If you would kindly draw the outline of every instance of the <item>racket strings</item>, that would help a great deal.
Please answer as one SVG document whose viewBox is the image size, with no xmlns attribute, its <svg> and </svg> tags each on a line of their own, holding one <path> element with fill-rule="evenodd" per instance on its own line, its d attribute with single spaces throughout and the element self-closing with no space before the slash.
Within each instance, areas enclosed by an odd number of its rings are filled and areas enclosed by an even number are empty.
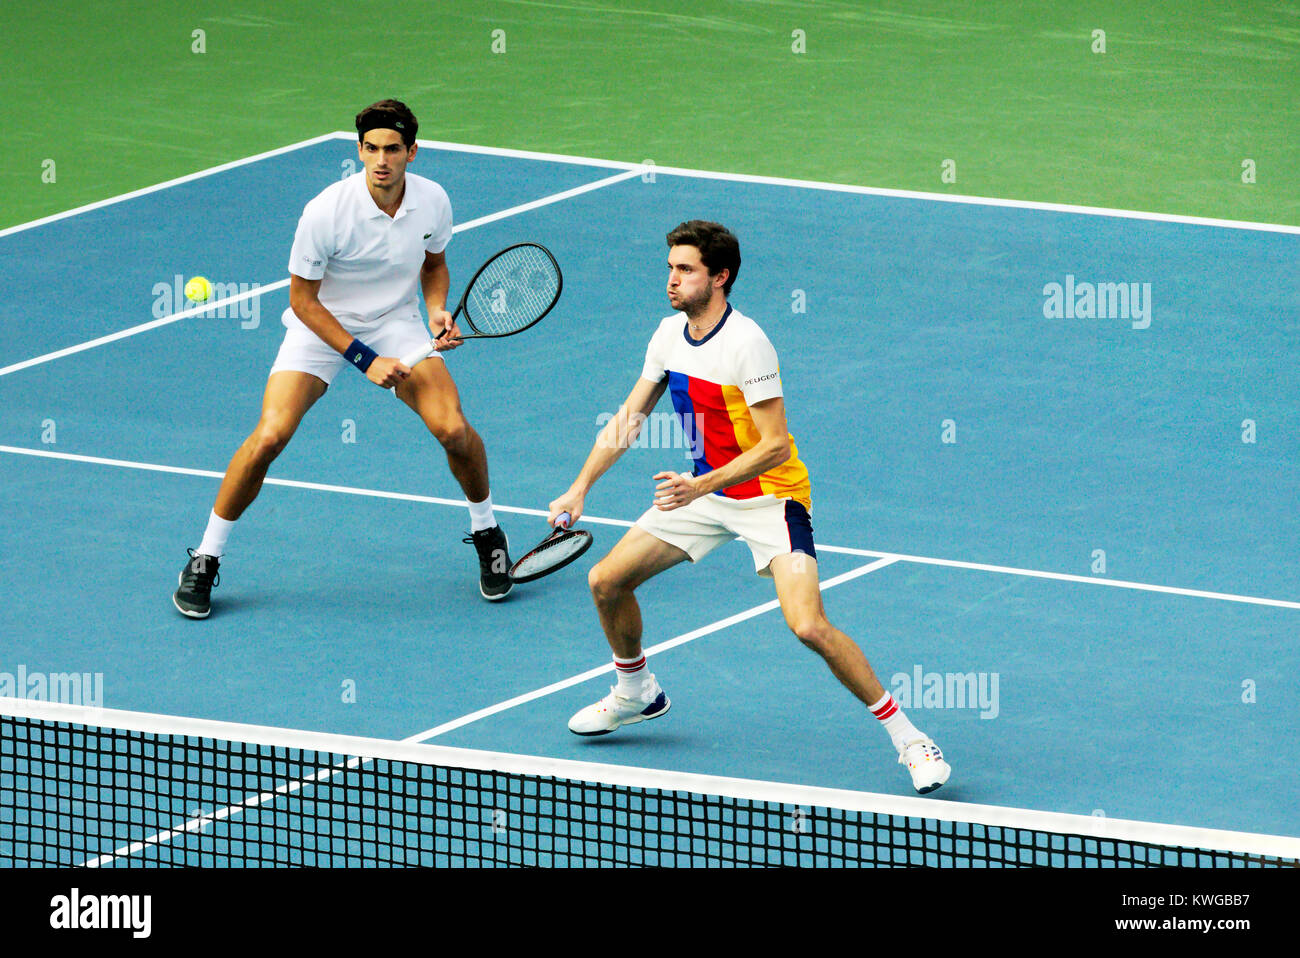
<svg viewBox="0 0 1300 958">
<path fill-rule="evenodd" d="M 532 324 L 548 311 L 558 295 L 560 279 L 553 260 L 537 246 L 519 246 L 504 252 L 489 262 L 475 279 L 465 298 L 465 315 L 472 328 L 483 334 L 497 335 L 518 331 Z"/>
<path fill-rule="evenodd" d="M 546 540 L 518 562 L 512 571 L 513 575 L 521 577 L 534 574 L 552 568 L 585 550 L 591 540 L 589 534 L 574 533 Z"/>
</svg>

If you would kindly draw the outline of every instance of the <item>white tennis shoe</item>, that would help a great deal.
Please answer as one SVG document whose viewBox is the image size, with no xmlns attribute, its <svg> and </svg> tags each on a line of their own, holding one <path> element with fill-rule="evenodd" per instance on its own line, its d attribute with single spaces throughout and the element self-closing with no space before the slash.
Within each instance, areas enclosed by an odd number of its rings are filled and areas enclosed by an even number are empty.
<svg viewBox="0 0 1300 958">
<path fill-rule="evenodd" d="M 651 674 L 647 681 L 646 697 L 642 699 L 630 699 L 618 695 L 612 686 L 608 695 L 599 701 L 580 710 L 568 722 L 569 731 L 579 735 L 590 736 L 606 734 L 624 726 L 659 717 L 669 710 L 671 702 Z"/>
<path fill-rule="evenodd" d="M 905 744 L 899 751 L 899 763 L 907 766 L 911 775 L 913 785 L 917 792 L 923 794 L 933 791 L 943 785 L 948 779 L 951 773 L 951 767 L 944 759 L 941 750 L 929 737 Z"/>
</svg>

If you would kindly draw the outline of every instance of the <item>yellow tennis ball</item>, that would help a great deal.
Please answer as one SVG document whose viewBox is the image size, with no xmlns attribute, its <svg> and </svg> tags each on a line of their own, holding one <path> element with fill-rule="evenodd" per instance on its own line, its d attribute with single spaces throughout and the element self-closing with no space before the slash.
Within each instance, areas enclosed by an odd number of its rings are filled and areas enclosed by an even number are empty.
<svg viewBox="0 0 1300 958">
<path fill-rule="evenodd" d="M 212 286 L 208 279 L 202 276 L 197 276 L 190 279 L 184 286 L 184 295 L 191 301 L 197 303 L 206 302 L 213 294 Z"/>
</svg>

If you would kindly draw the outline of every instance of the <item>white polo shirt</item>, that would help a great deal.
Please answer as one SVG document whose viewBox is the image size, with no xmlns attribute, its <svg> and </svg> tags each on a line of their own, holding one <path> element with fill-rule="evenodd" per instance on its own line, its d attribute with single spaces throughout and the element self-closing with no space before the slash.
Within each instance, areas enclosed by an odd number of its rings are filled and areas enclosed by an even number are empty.
<svg viewBox="0 0 1300 958">
<path fill-rule="evenodd" d="M 419 318 L 419 274 L 426 252 L 442 252 L 452 237 L 452 211 L 446 191 L 435 181 L 407 172 L 402 204 L 392 218 L 380 209 L 368 192 L 364 170 L 327 187 L 307 204 L 298 224 L 290 256 L 288 271 L 306 280 L 320 279 L 319 300 L 355 336 L 373 329 L 389 317 Z M 304 326 L 290 308 L 282 315 L 285 327 Z"/>
</svg>

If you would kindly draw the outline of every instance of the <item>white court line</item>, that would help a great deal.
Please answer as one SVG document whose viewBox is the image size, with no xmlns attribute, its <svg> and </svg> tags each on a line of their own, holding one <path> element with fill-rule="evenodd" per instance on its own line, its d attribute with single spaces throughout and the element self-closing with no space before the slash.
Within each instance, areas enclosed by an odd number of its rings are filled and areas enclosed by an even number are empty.
<svg viewBox="0 0 1300 958">
<path fill-rule="evenodd" d="M 0 377 L 5 375 L 84 351 L 112 342 L 171 324 L 187 318 L 252 299 L 289 285 L 288 279 L 277 282 L 259 286 L 241 293 L 216 301 L 195 306 L 159 319 L 128 328 L 88 341 L 38 356 L 0 368 Z"/>
<path fill-rule="evenodd" d="M 906 562 L 971 570 L 1137 590 L 1293 609 L 1300 609 L 1300 602 L 1223 593 L 1072 574 L 1049 572 L 1013 567 L 848 548 L 817 545 L 818 549 L 829 552 L 860 556 L 872 556 L 889 557 Z"/>
<path fill-rule="evenodd" d="M 223 472 L 65 453 L 1 445 L 0 452 L 5 453 L 165 473 L 219 479 L 225 478 Z M 453 499 L 303 481 L 266 477 L 263 484 L 284 487 L 362 496 L 376 498 L 467 508 L 467 501 Z M 549 517 L 548 511 L 544 510 L 494 504 L 494 510 L 514 514 Z M 584 522 L 625 527 L 633 526 L 633 522 L 583 515 Z"/>
<path fill-rule="evenodd" d="M 338 139 L 338 133 L 330 133 L 251 156 L 226 163 L 160 183 L 108 198 L 62 212 L 0 230 L 0 238 L 97 209 L 230 170 L 238 167 L 321 143 Z"/>
<path fill-rule="evenodd" d="M 450 151 L 547 162 L 567 163 L 691 178 L 712 179 L 734 182 L 927 201 L 1058 212 L 1280 233 L 1300 234 L 1300 226 L 1079 205 L 874 187 L 752 174 L 742 174 L 658 165 L 649 159 L 640 163 L 435 141 L 418 140 L 422 147 Z M 348 133 L 340 132 L 334 135 L 340 138 L 349 137 Z"/>
<path fill-rule="evenodd" d="M 2 376 L 171 324 L 186 318 L 251 299 L 288 286 L 290 281 L 284 280 L 259 286 L 231 297 L 193 307 L 171 315 L 112 333 L 95 339 L 38 356 L 0 368 Z M 639 174 L 639 170 L 632 170 L 534 200 L 454 226 L 453 233 L 465 231 L 558 202 L 623 181 Z"/>
<path fill-rule="evenodd" d="M 579 684 L 615 669 L 612 662 L 456 719 L 401 740 L 407 742 L 422 742 L 487 717 Z M 780 602 L 774 599 L 703 627 L 645 648 L 643 652 L 648 657 L 695 640 L 778 608 Z M 819 583 L 821 592 L 860 577 L 892 564 L 899 560 L 888 556 Z"/>
<path fill-rule="evenodd" d="M 496 213 L 463 223 L 453 228 L 453 232 L 470 229 L 524 212 L 548 205 L 627 180 L 640 174 L 642 170 L 638 168 L 573 188 Z"/>
<path fill-rule="evenodd" d="M 161 831 L 86 862 L 86 867 L 100 867 L 120 857 L 129 856 L 152 845 L 161 844 L 237 814 L 256 808 L 281 796 L 295 793 L 308 785 L 331 779 L 344 772 L 370 763 L 371 758 L 357 757 L 317 771 L 309 777 L 285 783 L 271 792 L 263 792 L 210 813 L 199 814 L 179 826 Z M 417 743 L 581 683 L 614 669 L 614 664 L 608 664 L 466 715 L 452 721 L 401 740 L 405 743 Z M 668 650 L 750 619 L 779 607 L 779 601 L 773 600 L 644 649 L 646 657 Z M 820 583 L 822 591 L 893 564 L 894 559 L 880 559 Z"/>
<path fill-rule="evenodd" d="M 204 813 L 190 819 L 181 825 L 158 832 L 85 862 L 83 867 L 92 868 L 102 867 L 119 858 L 132 856 L 150 846 L 164 844 L 187 833 L 194 832 L 243 812 L 254 809 L 283 795 L 293 794 L 310 785 L 331 779 L 345 771 L 357 768 L 364 764 L 369 764 L 372 758 L 356 757 L 327 768 L 321 768 L 308 778 L 287 782 L 271 792 L 258 793 L 239 803 L 226 806 L 211 813 Z"/>
<path fill-rule="evenodd" d="M 1154 592 L 1290 609 L 1300 609 L 1300 602 L 1119 580 L 1027 569 L 1022 568 L 818 544 L 817 549 L 827 552 L 978 571 Z M 4 445 L 0 445 L 1 453 L 220 479 L 225 475 L 219 472 L 57 452 Z M 466 501 L 411 494 L 267 477 L 265 484 L 328 492 L 466 508 Z M 494 504 L 494 509 L 508 513 L 545 517 L 550 514 L 544 510 Z M 630 527 L 634 522 L 583 514 L 583 521 L 595 524 Z"/>
<path fill-rule="evenodd" d="M 435 140 L 428 140 L 421 138 L 416 141 L 421 148 L 493 156 L 505 158 L 588 166 L 611 169 L 634 170 L 648 169 L 646 164 L 562 154 L 494 147 Z M 332 135 L 340 140 L 349 136 L 346 132 L 340 131 Z"/>
</svg>

